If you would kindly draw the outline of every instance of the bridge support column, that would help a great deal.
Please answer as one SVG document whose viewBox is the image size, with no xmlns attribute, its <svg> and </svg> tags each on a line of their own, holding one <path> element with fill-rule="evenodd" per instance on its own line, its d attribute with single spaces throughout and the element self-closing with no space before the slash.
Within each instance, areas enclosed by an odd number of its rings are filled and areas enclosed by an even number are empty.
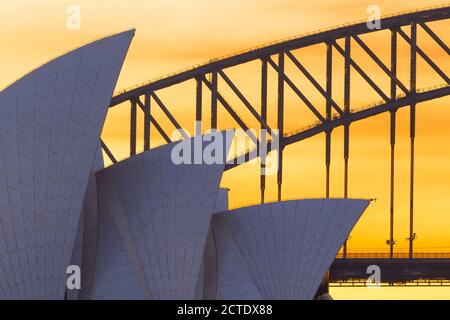
<svg viewBox="0 0 450 320">
<path fill-rule="evenodd" d="M 145 151 L 150 149 L 150 131 L 151 113 L 150 109 L 151 99 L 150 93 L 146 93 L 145 96 L 145 100 L 144 104 L 145 108 L 144 113 L 144 149 Z"/>
<path fill-rule="evenodd" d="M 349 126 L 348 124 L 344 126 L 344 198 L 347 199 L 348 197 L 348 171 L 349 151 Z M 346 239 L 343 246 L 343 254 L 344 258 L 347 258 L 347 242 L 348 240 Z"/>
<path fill-rule="evenodd" d="M 278 101 L 278 126 L 279 130 L 280 140 L 278 151 L 278 159 L 279 163 L 277 179 L 278 191 L 278 201 L 281 201 L 282 195 L 282 189 L 283 167 L 283 153 L 284 145 L 283 141 L 284 123 L 284 52 L 280 52 L 278 56 Z"/>
<path fill-rule="evenodd" d="M 395 134 L 396 122 L 396 112 L 391 110 L 390 117 L 391 115 L 390 121 L 391 125 L 390 134 L 390 138 L 391 142 L 390 145 L 391 159 L 390 163 L 391 167 L 390 174 L 390 236 L 389 240 L 390 252 L 390 258 L 393 258 L 395 241 L 394 236 L 394 193 L 395 183 L 394 185 L 395 177 L 395 138 L 396 132 Z"/>
<path fill-rule="evenodd" d="M 390 258 L 393 258 L 394 254 L 394 247 L 395 243 L 394 234 L 394 204 L 395 182 L 395 150 L 396 128 L 396 109 L 390 110 L 390 145 L 391 159 L 390 163 L 391 167 L 390 170 L 390 222 L 389 239 L 388 243 L 390 248 Z M 396 96 L 396 92 L 397 84 L 395 79 L 397 76 L 397 31 L 392 29 L 391 34 L 391 100 L 395 102 Z"/>
<path fill-rule="evenodd" d="M 345 41 L 345 49 L 344 74 L 344 114 L 349 114 L 350 110 L 350 79 L 351 81 L 350 72 L 350 64 L 351 44 L 351 40 L 350 36 L 346 36 Z M 349 139 L 350 129 L 349 124 L 345 124 L 344 127 L 344 198 L 348 198 L 348 172 L 349 150 Z M 345 240 L 343 247 L 343 257 L 347 259 L 347 240 Z"/>
<path fill-rule="evenodd" d="M 211 85 L 212 83 L 211 94 L 211 129 L 217 129 L 217 94 L 218 90 L 217 85 L 217 71 L 213 71 L 212 74 Z"/>
<path fill-rule="evenodd" d="M 136 154 L 136 123 L 137 113 L 136 102 L 133 98 L 131 101 L 130 118 L 130 156 L 132 156 Z"/>
<path fill-rule="evenodd" d="M 414 142 L 414 137 L 411 137 L 411 153 L 410 176 L 410 216 L 409 237 L 409 257 L 412 258 L 413 256 L 413 241 L 415 240 L 416 236 L 414 232 L 414 151 L 415 153 L 414 147 L 415 149 Z M 415 106 L 410 106 L 415 109 Z"/>
<path fill-rule="evenodd" d="M 330 194 L 330 169 L 331 149 L 331 131 L 327 131 L 326 134 L 326 198 L 329 198 Z"/>
<path fill-rule="evenodd" d="M 263 122 L 267 123 L 267 59 L 263 57 L 262 61 L 261 86 L 261 117 Z M 261 203 L 265 203 L 265 184 L 266 180 L 265 173 L 265 165 L 267 149 L 266 147 L 264 151 L 259 150 L 260 156 L 260 185 L 261 199 Z M 266 144 L 266 132 L 261 124 L 261 129 L 262 129 L 260 138 L 262 143 Z"/>
<path fill-rule="evenodd" d="M 345 125 L 344 128 L 344 198 L 348 198 L 348 174 L 349 154 L 349 133 L 350 129 L 349 125 Z"/>
<path fill-rule="evenodd" d="M 329 124 L 331 121 L 331 107 L 332 85 L 332 43 L 327 43 L 327 53 L 326 76 L 326 90 L 327 94 L 326 105 L 326 120 Z M 329 128 L 326 132 L 326 198 L 329 198 L 330 194 L 330 171 L 331 149 L 331 131 Z"/>
<path fill-rule="evenodd" d="M 409 240 L 409 257 L 412 258 L 413 256 L 413 241 L 415 240 L 416 236 L 414 232 L 414 155 L 415 125 L 415 117 L 416 105 L 414 102 L 410 107 L 410 137 L 411 141 L 410 168 L 410 217 Z M 411 48 L 410 89 L 411 94 L 416 94 L 416 64 L 417 42 L 417 27 L 416 23 L 411 23 Z"/>
<path fill-rule="evenodd" d="M 201 135 L 202 133 L 202 123 L 201 125 L 202 119 L 202 79 L 197 77 L 196 81 L 197 85 L 196 86 L 196 114 L 195 135 Z"/>
</svg>

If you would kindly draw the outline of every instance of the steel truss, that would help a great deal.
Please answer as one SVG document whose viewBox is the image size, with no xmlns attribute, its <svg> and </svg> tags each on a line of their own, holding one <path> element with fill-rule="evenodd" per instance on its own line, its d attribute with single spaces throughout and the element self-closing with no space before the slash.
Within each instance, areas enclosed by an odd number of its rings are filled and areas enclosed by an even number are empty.
<svg viewBox="0 0 450 320">
<path fill-rule="evenodd" d="M 428 22 L 449 19 L 450 5 L 383 18 L 380 30 L 372 30 L 363 22 L 311 34 L 261 47 L 221 59 L 215 59 L 205 64 L 149 82 L 118 94 L 112 98 L 110 108 L 128 102 L 130 106 L 130 156 L 136 155 L 137 112 L 141 110 L 144 114 L 144 150 L 150 149 L 150 124 L 154 127 L 167 143 L 171 142 L 169 135 L 153 115 L 152 110 L 157 106 L 168 119 L 173 127 L 186 137 L 179 123 L 158 95 L 158 91 L 190 80 L 196 81 L 195 121 L 199 121 L 213 129 L 217 128 L 217 111 L 220 106 L 232 117 L 239 127 L 245 131 L 249 129 L 248 121 L 240 116 L 221 92 L 218 84 L 220 79 L 231 90 L 263 129 L 272 137 L 274 129 L 279 129 L 279 146 L 278 150 L 279 164 L 277 179 L 278 199 L 282 200 L 283 166 L 283 150 L 289 145 L 322 133 L 325 133 L 325 168 L 326 172 L 325 197 L 330 197 L 331 141 L 333 129 L 342 126 L 344 130 L 344 198 L 348 197 L 348 179 L 350 152 L 350 124 L 388 111 L 390 115 L 391 176 L 390 181 L 390 224 L 388 244 L 390 248 L 390 256 L 394 256 L 394 197 L 396 113 L 399 108 L 410 107 L 410 214 L 409 255 L 413 257 L 414 223 L 414 153 L 416 105 L 421 102 L 450 95 L 450 78 L 439 66 L 450 61 L 437 61 L 425 53 L 417 41 L 417 31 L 420 27 L 450 57 L 449 46 L 429 27 Z M 261 98 L 260 105 L 253 105 L 226 72 L 226 69 L 256 60 L 261 62 L 261 70 L 258 76 L 261 86 Z M 292 90 L 298 98 L 317 119 L 315 124 L 290 133 L 284 131 L 284 121 L 286 114 L 284 96 L 286 88 Z M 326 84 L 323 88 L 314 76 L 292 52 L 294 50 L 322 43 L 326 49 Z M 358 109 L 351 109 L 351 72 L 359 74 L 382 100 L 366 108 Z M 285 72 L 286 59 L 290 62 L 302 73 L 325 100 L 325 114 L 322 114 Z M 390 82 L 390 93 L 383 91 L 352 55 L 352 49 L 356 44 L 376 63 Z M 387 30 L 391 33 L 391 57 L 390 65 L 386 65 L 361 37 L 361 35 Z M 418 55 L 444 80 L 442 85 L 420 90 L 416 88 Z M 344 59 L 344 103 L 341 107 L 332 96 L 333 72 L 333 53 L 341 55 Z M 410 48 L 410 77 L 409 85 L 402 82 L 397 76 L 398 41 L 404 41 Z M 267 98 L 269 90 L 277 90 L 277 128 L 272 128 L 268 125 L 267 106 Z M 264 171 L 264 161 L 261 161 L 260 188 L 261 202 L 264 202 L 266 185 Z M 278 75 L 277 88 L 269 88 L 267 78 L 269 67 Z M 118 162 L 113 154 L 102 140 L 102 148 L 113 163 Z M 204 85 L 211 95 L 211 103 L 207 105 L 203 104 Z M 241 163 L 234 159 L 226 165 L 226 170 L 232 169 Z M 205 108 L 211 108 L 211 118 L 207 122 L 203 117 Z M 250 150 L 242 156 L 249 162 L 256 154 Z M 250 138 L 258 146 L 258 138 L 250 133 Z M 344 243 L 344 257 L 347 252 L 347 244 Z M 265 134 L 260 137 L 264 142 L 268 138 Z M 341 39 L 344 43 L 343 48 L 339 43 Z M 200 131 L 209 129 L 203 126 Z"/>
</svg>

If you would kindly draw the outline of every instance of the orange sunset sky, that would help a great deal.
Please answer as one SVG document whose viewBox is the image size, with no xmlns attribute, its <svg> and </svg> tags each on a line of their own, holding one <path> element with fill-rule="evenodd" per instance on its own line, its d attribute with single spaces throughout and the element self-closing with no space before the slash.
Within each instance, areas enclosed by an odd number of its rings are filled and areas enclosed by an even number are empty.
<svg viewBox="0 0 450 320">
<path fill-rule="evenodd" d="M 136 33 L 117 84 L 116 92 L 159 76 L 215 58 L 265 43 L 331 26 L 367 18 L 366 8 L 370 5 L 377 5 L 387 14 L 445 4 L 449 1 L 409 0 L 386 1 L 348 0 L 148 0 L 4 0 L 0 5 L 1 70 L 0 75 L 1 89 L 32 69 L 65 52 L 100 37 L 136 27 Z M 421 252 L 450 252 L 450 96 L 417 105 L 415 215 L 416 249 Z M 389 116 L 385 114 L 353 124 L 351 128 L 349 197 L 376 198 L 353 231 L 349 243 L 349 252 L 373 251 L 388 252 L 385 242 L 389 234 Z M 324 135 L 320 135 L 286 148 L 285 155 L 283 198 L 325 197 Z M 397 252 L 406 252 L 409 227 L 409 110 L 405 108 L 398 112 L 396 159 L 395 239 Z M 259 202 L 259 167 L 255 164 L 246 164 L 225 174 L 221 186 L 230 188 L 230 206 L 235 207 Z M 330 289 L 335 298 L 450 298 L 450 288 L 387 288 L 379 289 Z M 183 126 L 192 132 L 195 100 L 195 83 L 192 81 L 157 93 Z M 118 159 L 126 158 L 128 151 L 129 115 L 128 103 L 114 108 L 109 113 L 102 136 Z M 225 71 L 258 110 L 260 98 L 260 62 L 256 61 Z M 293 92 L 286 86 L 285 131 L 292 131 L 312 123 L 315 119 Z M 332 138 L 331 197 L 343 197 L 343 129 L 335 129 Z M 325 86 L 325 45 L 319 45 L 294 52 L 321 84 Z M 382 99 L 352 70 L 352 108 L 357 108 Z M 450 57 L 418 27 L 418 43 L 443 71 L 450 75 Z M 352 55 L 385 92 L 389 94 L 389 82 L 384 74 L 356 44 L 352 44 Z M 319 94 L 292 65 L 286 64 L 287 74 L 323 113 L 325 104 Z M 388 32 L 360 37 L 389 65 L 390 45 Z M 422 59 L 418 59 L 417 88 L 423 88 L 444 83 Z M 333 52 L 335 79 L 333 93 L 335 101 L 343 107 L 343 58 Z M 399 35 L 398 75 L 404 84 L 409 85 L 409 49 Z M 269 74 L 269 124 L 276 128 L 276 74 L 271 70 Z M 78 5 L 81 9 L 81 27 L 78 31 L 66 28 L 68 5 Z M 244 107 L 223 83 L 219 81 L 219 89 L 239 113 L 245 115 Z M 429 23 L 432 30 L 448 43 L 450 21 Z M 267 200 L 276 200 L 276 175 L 267 178 Z M 219 127 L 237 126 L 219 105 Z M 152 147 L 161 144 L 162 140 L 152 127 Z M 139 114 L 140 125 L 138 133 L 142 137 L 142 114 Z M 248 124 L 256 128 L 258 123 L 248 117 Z M 205 106 L 211 98 L 205 94 Z M 161 114 L 155 111 L 157 120 Z M 142 150 L 142 138 L 138 146 Z M 160 123 L 169 124 L 161 118 Z"/>
</svg>

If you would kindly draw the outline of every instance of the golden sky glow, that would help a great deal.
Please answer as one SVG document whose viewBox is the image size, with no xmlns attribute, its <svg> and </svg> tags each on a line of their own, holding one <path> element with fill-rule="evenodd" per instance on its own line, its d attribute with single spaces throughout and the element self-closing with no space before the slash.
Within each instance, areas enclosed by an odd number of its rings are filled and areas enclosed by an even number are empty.
<svg viewBox="0 0 450 320">
<path fill-rule="evenodd" d="M 1 55 L 0 89 L 37 66 L 73 48 L 100 37 L 134 27 L 137 31 L 118 82 L 117 91 L 164 74 L 267 42 L 339 24 L 367 18 L 366 9 L 371 4 L 380 5 L 383 14 L 443 4 L 449 1 L 409 0 L 352 0 L 245 0 L 70 0 L 7 0 L 0 3 L 0 36 L 2 40 Z M 450 96 L 418 105 L 417 114 L 416 167 L 416 249 L 427 252 L 450 251 L 450 153 Z M 349 193 L 351 197 L 377 198 L 377 202 L 369 208 L 353 232 L 348 251 L 387 251 L 385 241 L 388 237 L 389 197 L 389 116 L 385 114 L 351 125 L 350 176 Z M 324 136 L 320 135 L 287 148 L 283 192 L 284 198 L 323 197 L 325 192 Z M 396 249 L 403 252 L 407 248 L 409 205 L 409 111 L 405 108 L 398 112 L 395 224 Z M 231 206 L 235 207 L 259 202 L 258 165 L 246 165 L 224 175 L 222 186 L 231 188 Z M 194 82 L 188 82 L 173 89 L 160 91 L 159 95 L 183 126 L 192 131 L 194 116 Z M 120 105 L 110 112 L 103 134 L 104 139 L 119 158 L 125 157 L 128 151 L 129 109 Z M 260 96 L 259 61 L 225 71 L 258 109 Z M 337 198 L 343 196 L 343 165 L 342 128 L 333 132 L 332 152 L 331 195 Z M 286 131 L 296 130 L 316 120 L 292 92 L 286 88 Z M 323 45 L 299 50 L 296 54 L 323 86 L 325 76 L 325 49 Z M 381 100 L 352 70 L 352 107 L 358 107 Z M 449 56 L 419 29 L 418 42 L 446 73 L 450 74 Z M 355 45 L 354 54 L 356 59 L 384 90 L 388 93 L 389 83 L 381 70 Z M 287 73 L 317 106 L 322 112 L 324 105 L 319 93 L 291 65 L 287 65 Z M 389 65 L 389 34 L 381 32 L 362 38 Z M 422 88 L 444 82 L 419 58 L 417 87 Z M 450 290 L 390 289 L 379 289 L 385 297 L 400 297 L 397 290 L 417 290 L 411 295 L 442 296 L 450 298 Z M 81 30 L 66 29 L 67 5 L 79 5 L 81 9 Z M 408 47 L 399 40 L 399 78 L 408 85 Z M 269 76 L 269 124 L 276 127 L 276 119 L 274 111 L 276 79 L 272 71 Z M 430 23 L 431 28 L 448 43 L 450 22 Z M 334 98 L 338 104 L 343 104 L 342 78 L 334 83 Z M 334 289 L 337 297 L 357 297 L 363 290 Z M 276 196 L 276 176 L 268 178 L 268 198 L 274 200 Z M 225 127 L 236 126 L 221 108 L 219 112 L 219 125 Z M 219 88 L 233 105 L 245 115 L 236 97 L 228 90 Z M 334 72 L 342 75 L 343 59 L 335 52 Z M 156 134 L 152 134 L 153 143 L 157 145 L 162 139 Z M 249 125 L 256 125 L 249 117 Z M 376 297 L 371 293 L 366 297 Z"/>
</svg>

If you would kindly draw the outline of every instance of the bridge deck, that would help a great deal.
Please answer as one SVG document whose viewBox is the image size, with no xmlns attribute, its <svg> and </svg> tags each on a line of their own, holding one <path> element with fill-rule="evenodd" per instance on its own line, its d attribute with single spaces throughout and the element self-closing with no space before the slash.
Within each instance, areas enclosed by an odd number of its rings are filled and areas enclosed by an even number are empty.
<svg viewBox="0 0 450 320">
<path fill-rule="evenodd" d="M 450 286 L 450 253 L 418 253 L 414 254 L 412 259 L 406 254 L 400 253 L 395 255 L 391 258 L 389 254 L 381 253 L 357 253 L 353 254 L 348 254 L 346 258 L 339 254 L 330 269 L 330 275 L 329 280 L 331 286 L 364 286 L 368 278 L 372 273 L 367 273 L 367 268 L 372 265 L 380 266 L 381 275 L 381 282 L 387 285 L 402 285 L 415 286 L 419 285 L 434 286 Z"/>
</svg>

